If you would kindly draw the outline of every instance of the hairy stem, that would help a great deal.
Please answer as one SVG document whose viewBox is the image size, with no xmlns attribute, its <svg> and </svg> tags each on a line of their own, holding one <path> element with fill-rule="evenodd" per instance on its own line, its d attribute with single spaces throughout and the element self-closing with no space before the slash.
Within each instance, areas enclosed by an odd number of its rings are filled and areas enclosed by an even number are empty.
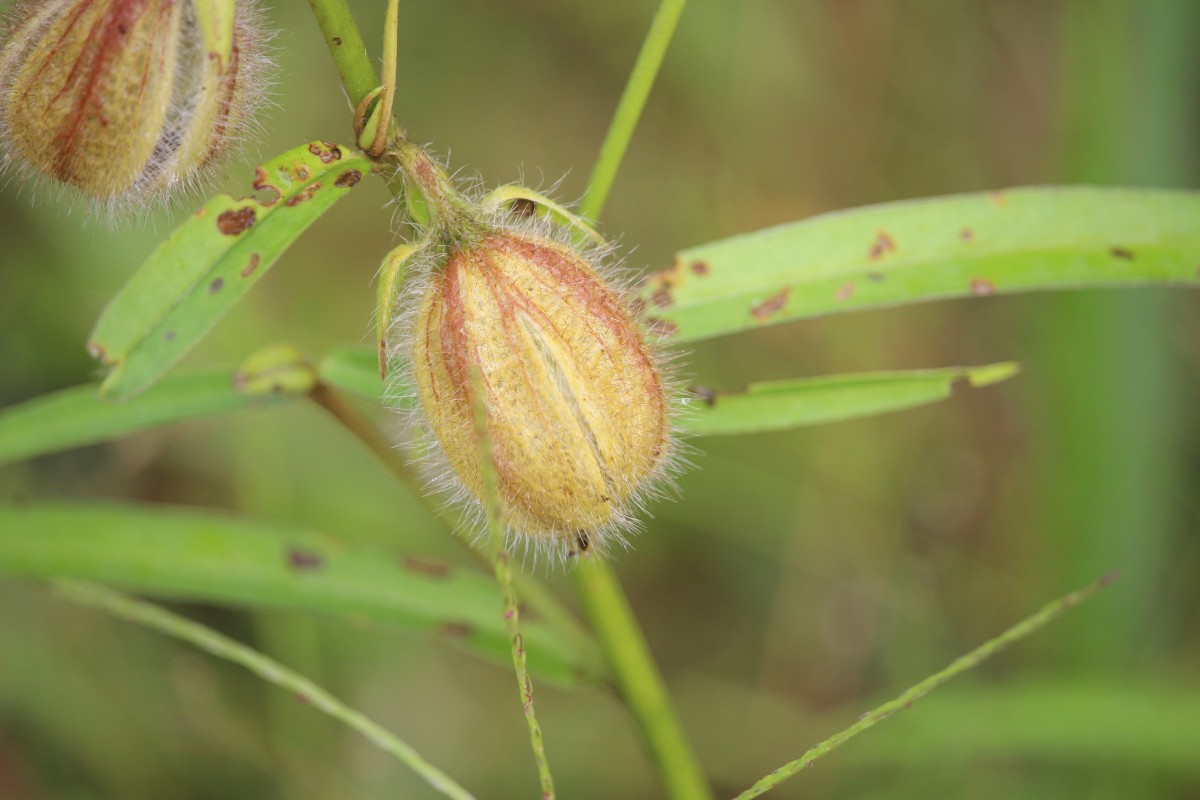
<svg viewBox="0 0 1200 800">
<path fill-rule="evenodd" d="M 998 636 L 955 660 L 944 669 L 911 687 L 894 699 L 865 714 L 849 727 L 809 749 L 799 758 L 777 769 L 737 796 L 734 800 L 750 800 L 774 788 L 846 742 L 892 716 L 964 672 L 968 671 L 1015 642 L 1028 636 L 1056 619 L 1112 582 L 1118 576 L 1114 573 L 1105 576 L 1086 587 L 1070 593 L 1052 602 Z"/>
<path fill-rule="evenodd" d="M 611 122 L 592 173 L 579 213 L 584 219 L 596 221 L 603 208 L 660 68 L 687 0 L 662 0 L 650 27 Z"/>
<path fill-rule="evenodd" d="M 392 755 L 417 773 L 441 794 L 458 800 L 474 800 L 473 795 L 444 773 L 423 759 L 411 746 L 361 713 L 348 707 L 321 687 L 270 658 L 211 629 L 152 604 L 139 601 L 107 588 L 79 582 L 59 582 L 55 586 L 62 596 L 77 603 L 101 609 L 115 616 L 187 642 L 217 657 L 242 666 L 266 681 L 298 695 L 321 711 L 360 733 L 382 750 Z"/>
<path fill-rule="evenodd" d="M 519 603 L 513 584 L 513 573 L 505 542 L 505 529 L 499 498 L 498 479 L 492 454 L 486 409 L 483 402 L 483 380 L 476 366 L 471 371 L 472 396 L 479 453 L 479 463 L 494 572 L 504 594 L 504 617 L 510 638 L 513 662 L 520 695 L 541 784 L 543 800 L 553 800 L 555 793 L 552 775 L 547 761 L 542 733 L 535 714 L 533 686 L 526 667 L 526 655 L 522 636 L 519 630 Z"/>
</svg>

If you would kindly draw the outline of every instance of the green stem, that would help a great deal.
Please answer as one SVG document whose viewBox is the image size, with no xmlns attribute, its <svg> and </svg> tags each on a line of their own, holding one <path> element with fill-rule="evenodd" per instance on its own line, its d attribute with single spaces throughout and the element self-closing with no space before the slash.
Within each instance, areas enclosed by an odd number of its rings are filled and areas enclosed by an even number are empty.
<svg viewBox="0 0 1200 800">
<path fill-rule="evenodd" d="M 604 560 L 594 557 L 583 559 L 571 576 L 630 713 L 641 730 L 670 797 L 676 800 L 713 798 L 713 794 L 673 708 L 663 680 L 618 579 Z M 580 217 L 594 222 L 603 208 L 685 6 L 686 0 L 662 0 L 653 20 L 602 145 L 580 208 Z"/>
<path fill-rule="evenodd" d="M 580 216 L 591 221 L 597 220 L 603 208 L 662 63 L 687 0 L 662 0 L 650 27 L 611 122 L 589 181 L 588 188 L 580 207 Z"/>
<path fill-rule="evenodd" d="M 318 709 L 360 733 L 382 750 L 392 755 L 416 772 L 436 790 L 456 800 L 474 800 L 473 796 L 451 778 L 423 759 L 413 748 L 390 732 L 361 713 L 348 707 L 321 687 L 270 658 L 213 630 L 154 605 L 139 601 L 112 590 L 90 584 L 71 582 L 60 582 L 55 586 L 64 597 L 78 603 L 104 610 L 113 615 L 187 642 L 217 657 L 242 666 L 266 681 L 296 694 Z"/>
<path fill-rule="evenodd" d="M 357 107 L 363 98 L 379 86 L 379 78 L 369 57 L 362 37 L 345 0 L 309 0 L 315 18 L 347 91 L 352 107 Z"/>
<path fill-rule="evenodd" d="M 737 796 L 734 800 L 750 800 L 774 788 L 851 739 L 897 713 L 957 676 L 973 668 L 1010 645 L 1032 634 L 1089 598 L 1116 579 L 1117 575 L 1113 573 L 1103 577 L 1086 587 L 1070 593 L 1046 605 L 1040 610 L 974 650 L 955 660 L 941 671 L 912 686 L 894 699 L 881 705 L 858 719 L 854 724 L 811 748 L 799 758 L 777 769 Z"/>
<path fill-rule="evenodd" d="M 572 574 L 576 588 L 618 684 L 625 703 L 641 729 L 670 797 L 676 800 L 706 800 L 713 795 L 671 704 L 663 680 L 640 628 L 616 577 L 606 561 L 596 556 L 582 558 Z"/>
</svg>

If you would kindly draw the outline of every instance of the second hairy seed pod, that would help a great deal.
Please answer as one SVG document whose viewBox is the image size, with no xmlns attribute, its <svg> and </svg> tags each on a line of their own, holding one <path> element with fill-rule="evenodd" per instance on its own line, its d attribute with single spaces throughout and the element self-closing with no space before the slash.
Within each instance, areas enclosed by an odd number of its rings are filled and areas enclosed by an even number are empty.
<svg viewBox="0 0 1200 800">
<path fill-rule="evenodd" d="M 255 11 L 247 0 L 176 0 L 47 0 L 26 5 L 0 48 L 0 137 L 5 145 L 6 160 L 24 165 L 30 172 L 55 179 L 112 208 L 143 205 L 199 178 L 236 138 L 262 94 L 261 36 L 254 27 Z"/>
<path fill-rule="evenodd" d="M 423 416 L 456 481 L 478 499 L 483 489 L 473 403 L 480 402 L 486 414 L 503 515 L 510 529 L 537 546 L 578 549 L 631 525 L 631 509 L 664 469 L 671 447 L 667 394 L 658 365 L 619 293 L 601 278 L 591 261 L 574 248 L 530 228 L 487 228 L 463 243 L 449 246 L 424 283 L 410 322 L 409 368 Z M 476 384 L 483 396 L 472 396 Z"/>
</svg>

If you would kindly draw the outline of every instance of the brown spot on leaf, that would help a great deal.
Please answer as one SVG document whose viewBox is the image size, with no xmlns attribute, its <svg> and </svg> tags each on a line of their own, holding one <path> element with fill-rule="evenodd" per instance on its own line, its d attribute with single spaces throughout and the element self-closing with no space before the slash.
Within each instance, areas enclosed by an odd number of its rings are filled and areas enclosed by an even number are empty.
<svg viewBox="0 0 1200 800">
<path fill-rule="evenodd" d="M 849 281 L 839 289 L 836 295 L 836 299 L 840 301 L 846 301 L 852 298 L 856 289 L 856 285 L 854 281 Z"/>
<path fill-rule="evenodd" d="M 1133 251 L 1127 248 L 1115 246 L 1110 249 L 1110 253 L 1113 257 L 1131 261 L 1135 259 L 1135 255 Z"/>
<path fill-rule="evenodd" d="M 268 175 L 266 171 L 262 166 L 256 167 L 255 179 L 252 185 L 255 192 L 266 191 L 272 193 L 272 197 L 260 199 L 261 204 L 265 206 L 273 206 L 280 198 L 283 194 L 279 188 L 268 182 Z"/>
<path fill-rule="evenodd" d="M 309 185 L 295 195 L 289 198 L 284 204 L 288 207 L 294 207 L 312 199 L 313 195 L 323 186 L 318 182 Z"/>
<path fill-rule="evenodd" d="M 866 273 L 866 278 L 872 282 L 881 282 L 885 280 L 887 276 L 882 272 L 873 270 Z"/>
<path fill-rule="evenodd" d="M 994 284 L 988 279 L 976 277 L 971 279 L 970 286 L 971 293 L 975 296 L 988 296 L 994 294 L 996 290 Z"/>
<path fill-rule="evenodd" d="M 323 566 L 324 560 L 320 554 L 314 551 L 296 547 L 290 547 L 287 553 L 287 564 L 292 570 L 301 571 L 309 571 L 319 569 Z"/>
<path fill-rule="evenodd" d="M 868 255 L 871 260 L 878 260 L 882 258 L 887 254 L 896 251 L 896 245 L 894 240 L 886 231 L 878 231 L 868 251 Z"/>
<path fill-rule="evenodd" d="M 464 622 L 452 621 L 443 623 L 439 627 L 439 633 L 448 638 L 455 638 L 453 639 L 463 638 L 471 634 L 472 630 L 471 626 Z"/>
<path fill-rule="evenodd" d="M 654 317 L 648 317 L 645 321 L 647 328 L 656 336 L 663 338 L 668 338 L 674 335 L 678 332 L 678 325 L 672 321 Z"/>
<path fill-rule="evenodd" d="M 340 47 L 342 44 L 342 39 L 339 37 L 332 37 L 331 42 L 334 46 Z"/>
<path fill-rule="evenodd" d="M 240 272 L 242 278 L 248 278 L 256 271 L 261 261 L 261 257 L 259 253 L 252 253 L 246 266 Z"/>
<path fill-rule="evenodd" d="M 362 179 L 362 173 L 356 169 L 350 169 L 340 174 L 335 180 L 334 185 L 338 188 L 347 188 L 355 186 Z"/>
<path fill-rule="evenodd" d="M 218 277 L 211 282 L 209 289 L 210 294 L 216 294 L 221 291 L 224 285 L 224 278 Z"/>
<path fill-rule="evenodd" d="M 996 190 L 989 193 L 989 198 L 993 204 L 998 207 L 1001 207 L 1005 204 L 1006 198 L 1004 191 L 1000 190 Z"/>
<path fill-rule="evenodd" d="M 308 180 L 311 176 L 311 171 L 308 166 L 299 162 L 295 162 L 293 169 L 294 175 L 297 180 L 302 182 Z"/>
<path fill-rule="evenodd" d="M 340 147 L 334 143 L 326 142 L 314 142 L 309 145 L 308 149 L 310 153 L 318 158 L 323 164 L 329 164 L 342 158 L 342 153 Z"/>
<path fill-rule="evenodd" d="M 93 358 L 107 363 L 109 360 L 109 355 L 106 349 L 98 343 L 92 341 L 87 344 L 87 351 Z"/>
<path fill-rule="evenodd" d="M 974 233 L 972 229 L 968 227 L 963 227 L 959 232 L 959 238 L 964 242 L 972 242 L 974 239 Z"/>
<path fill-rule="evenodd" d="M 751 316 L 760 321 L 764 321 L 783 310 L 787 303 L 790 293 L 790 287 L 785 287 L 784 289 L 753 306 L 750 311 Z"/>
<path fill-rule="evenodd" d="M 218 230 L 225 235 L 238 235 L 254 225 L 257 220 L 255 210 L 249 206 L 237 209 L 232 209 L 222 212 L 217 219 Z"/>
<path fill-rule="evenodd" d="M 699 385 L 693 385 L 687 388 L 687 392 L 693 396 L 698 398 L 708 406 L 711 407 L 715 406 L 717 398 L 717 394 L 713 389 Z"/>
<path fill-rule="evenodd" d="M 706 261 L 698 260 L 691 263 L 690 268 L 693 273 L 698 276 L 704 276 L 708 275 L 710 271 L 710 267 Z"/>
<path fill-rule="evenodd" d="M 176 331 L 170 330 L 165 332 L 163 337 L 165 341 L 173 341 L 176 336 Z"/>
<path fill-rule="evenodd" d="M 657 288 L 652 294 L 650 299 L 654 306 L 661 308 L 669 307 L 673 302 L 669 285 L 664 285 Z"/>
<path fill-rule="evenodd" d="M 405 555 L 402 559 L 402 564 L 405 569 L 424 575 L 437 578 L 443 578 L 447 576 L 450 570 L 449 566 L 443 563 L 426 560 L 415 556 Z"/>
</svg>

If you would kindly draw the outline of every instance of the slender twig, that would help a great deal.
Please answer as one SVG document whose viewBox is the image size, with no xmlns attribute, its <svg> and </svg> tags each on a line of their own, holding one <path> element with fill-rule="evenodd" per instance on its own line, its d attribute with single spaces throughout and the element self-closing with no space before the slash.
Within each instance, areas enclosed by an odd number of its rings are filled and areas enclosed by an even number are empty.
<svg viewBox="0 0 1200 800">
<path fill-rule="evenodd" d="M 617 173 L 654 83 L 687 0 L 662 0 L 650 27 L 611 122 L 592 173 L 579 212 L 581 217 L 596 222 L 606 201 Z"/>
<path fill-rule="evenodd" d="M 398 0 L 389 0 L 385 17 L 382 78 L 383 82 L 383 90 L 377 115 L 377 122 L 373 142 L 366 152 L 374 158 L 379 158 L 383 153 L 387 142 L 394 102 L 397 78 L 398 20 Z"/>
<path fill-rule="evenodd" d="M 946 668 L 911 687 L 894 699 L 883 704 L 859 718 L 853 725 L 812 747 L 799 758 L 777 769 L 737 796 L 734 800 L 750 800 L 772 789 L 851 739 L 897 713 L 957 676 L 977 666 L 982 662 L 1012 644 L 1030 635 L 1056 619 L 1075 606 L 1088 599 L 1119 576 L 1115 573 L 1110 573 L 1084 588 L 1072 592 L 1052 602 L 996 637 L 950 663 Z"/>
<path fill-rule="evenodd" d="M 552 776 L 546 756 L 543 737 L 535 712 L 533 688 L 526 666 L 526 655 L 522 636 L 519 630 L 519 602 L 513 586 L 512 567 L 505 543 L 505 529 L 500 503 L 497 475 L 493 459 L 486 408 L 483 399 L 483 380 L 477 366 L 471 369 L 471 393 L 474 409 L 474 420 L 478 440 L 480 476 L 495 575 L 504 595 L 504 617 L 510 638 L 514 668 L 540 780 L 543 800 L 553 800 L 555 794 Z"/>
<path fill-rule="evenodd" d="M 461 515 L 454 507 L 438 503 L 425 492 L 420 491 L 421 481 L 409 463 L 375 423 L 351 404 L 342 394 L 328 384 L 318 383 L 309 393 L 310 399 L 326 411 L 369 449 L 400 483 L 413 490 L 413 494 L 430 516 L 442 523 L 450 531 L 460 530 L 463 526 Z M 558 634 L 571 642 L 588 661 L 598 664 L 601 660 L 594 641 L 578 620 L 561 605 L 550 590 L 532 577 L 518 573 L 513 577 L 520 592 Z M 475 557 L 483 557 L 475 548 L 468 548 Z"/>
<path fill-rule="evenodd" d="M 268 657 L 211 629 L 161 608 L 100 586 L 77 582 L 57 582 L 56 587 L 62 596 L 75 602 L 104 610 L 113 615 L 187 642 L 217 657 L 242 666 L 266 681 L 294 693 L 318 709 L 360 733 L 379 748 L 395 757 L 417 773 L 437 791 L 456 800 L 474 800 L 473 795 L 444 773 L 423 759 L 412 747 L 360 712 L 350 708 L 315 683 Z"/>
</svg>

